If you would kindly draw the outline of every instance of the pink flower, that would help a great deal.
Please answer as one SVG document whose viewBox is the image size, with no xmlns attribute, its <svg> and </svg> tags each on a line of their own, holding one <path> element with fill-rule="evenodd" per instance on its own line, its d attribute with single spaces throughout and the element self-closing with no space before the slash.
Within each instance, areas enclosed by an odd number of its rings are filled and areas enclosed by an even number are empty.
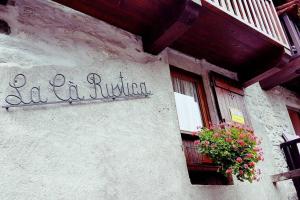
<svg viewBox="0 0 300 200">
<path fill-rule="evenodd" d="M 241 157 L 239 157 L 235 160 L 239 163 L 241 163 L 243 161 Z"/>
<path fill-rule="evenodd" d="M 244 134 L 240 134 L 239 137 L 241 139 L 245 138 L 247 136 Z"/>
<path fill-rule="evenodd" d="M 257 139 L 257 144 L 260 145 L 262 141 L 262 139 L 255 138 Z"/>
<path fill-rule="evenodd" d="M 197 132 L 192 132 L 192 135 L 195 136 L 197 135 Z"/>
<path fill-rule="evenodd" d="M 212 137 L 216 138 L 220 137 L 220 134 L 218 133 L 216 133 L 212 135 L 214 136 Z"/>
<path fill-rule="evenodd" d="M 241 140 L 239 140 L 237 141 L 240 146 L 245 146 L 245 142 Z"/>
<path fill-rule="evenodd" d="M 198 146 L 200 144 L 200 140 L 195 140 L 194 143 L 194 145 Z"/>
<path fill-rule="evenodd" d="M 232 139 L 230 138 L 226 138 L 225 141 L 229 143 L 233 142 L 232 141 Z"/>
<path fill-rule="evenodd" d="M 232 169 L 230 168 L 228 168 L 225 173 L 228 174 L 232 174 Z"/>
<path fill-rule="evenodd" d="M 209 141 L 204 141 L 205 146 L 207 146 L 211 143 Z"/>
<path fill-rule="evenodd" d="M 232 134 L 229 130 L 228 131 L 227 129 L 225 134 L 229 136 Z"/>
<path fill-rule="evenodd" d="M 242 175 L 245 173 L 241 170 L 239 170 L 239 174 Z"/>
<path fill-rule="evenodd" d="M 244 164 L 244 168 L 247 169 L 248 169 L 248 165 L 246 164 Z"/>
<path fill-rule="evenodd" d="M 248 153 L 246 156 L 246 158 L 253 158 L 253 154 Z"/>
<path fill-rule="evenodd" d="M 255 163 L 254 162 L 250 162 L 249 165 L 251 167 L 255 166 Z"/>
<path fill-rule="evenodd" d="M 255 146 L 253 150 L 257 152 L 261 150 L 260 149 L 257 145 L 256 148 Z"/>
<path fill-rule="evenodd" d="M 264 161 L 264 157 L 260 155 L 258 158 L 258 160 Z"/>
</svg>

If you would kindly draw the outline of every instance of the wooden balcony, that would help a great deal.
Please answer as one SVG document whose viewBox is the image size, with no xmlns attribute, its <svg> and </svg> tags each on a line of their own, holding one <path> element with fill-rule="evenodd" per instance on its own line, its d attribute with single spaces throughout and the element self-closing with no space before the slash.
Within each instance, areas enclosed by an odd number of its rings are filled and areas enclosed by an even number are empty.
<svg viewBox="0 0 300 200">
<path fill-rule="evenodd" d="M 203 58 L 214 64 L 238 73 L 241 79 L 248 84 L 261 80 L 267 72 L 288 60 L 289 56 L 285 53 L 289 46 L 278 18 L 273 4 L 271 0 L 154 0 L 95 0 L 91 1 L 83 0 L 54 0 L 57 2 L 65 5 L 102 20 L 142 37 L 145 51 L 154 54 L 158 54 L 167 47 L 169 47 L 200 59 Z"/>
<path fill-rule="evenodd" d="M 260 81 L 260 83 L 263 89 L 270 89 L 277 85 L 281 85 L 295 92 L 300 95 L 300 32 L 299 28 L 297 24 L 300 20 L 296 13 L 298 12 L 299 6 L 297 2 L 293 1 L 294 2 L 289 2 L 277 8 L 280 15 L 280 18 L 287 36 L 291 47 L 292 53 L 292 57 L 289 62 L 279 67 L 277 72 L 271 76 L 268 77 Z"/>
</svg>

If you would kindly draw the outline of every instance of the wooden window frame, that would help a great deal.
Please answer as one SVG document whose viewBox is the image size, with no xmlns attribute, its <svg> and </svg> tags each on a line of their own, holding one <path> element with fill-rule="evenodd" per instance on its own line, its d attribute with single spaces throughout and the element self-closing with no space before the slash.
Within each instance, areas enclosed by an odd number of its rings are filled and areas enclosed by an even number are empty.
<svg viewBox="0 0 300 200">
<path fill-rule="evenodd" d="M 288 106 L 287 105 L 287 109 L 289 116 L 289 117 L 292 123 L 293 128 L 296 134 L 296 135 L 300 136 L 300 130 L 299 125 L 300 127 L 299 123 L 300 115 L 300 111 L 299 109 Z M 292 113 L 296 115 L 297 120 L 295 122 L 295 118 L 294 117 L 296 116 L 292 116 L 291 117 Z"/>
<path fill-rule="evenodd" d="M 205 92 L 203 80 L 201 76 L 192 73 L 175 67 L 174 66 L 170 66 L 171 73 L 171 77 L 176 77 L 187 81 L 194 82 L 196 85 L 198 101 L 201 115 L 204 127 L 209 127 L 209 126 L 211 123 L 211 119 L 208 105 L 206 93 Z M 189 132 L 183 131 L 181 132 L 190 134 Z"/>
<path fill-rule="evenodd" d="M 215 166 L 208 162 L 204 160 L 203 155 L 198 155 L 197 158 L 191 154 L 192 158 L 187 155 L 187 150 L 185 145 L 185 141 L 191 140 L 190 141 L 196 140 L 199 138 L 190 132 L 180 130 L 184 150 L 185 158 L 187 163 L 187 167 L 191 183 L 197 185 L 233 185 L 233 181 L 232 176 L 227 177 L 227 178 L 223 176 L 217 172 L 219 166 Z M 170 66 L 171 78 L 176 77 L 182 80 L 196 83 L 196 88 L 199 106 L 204 128 L 205 127 L 209 127 L 211 123 L 211 119 L 208 104 L 207 97 L 205 91 L 204 84 L 203 80 L 201 76 L 172 66 Z M 202 164 L 189 162 L 194 159 L 201 160 Z"/>
</svg>

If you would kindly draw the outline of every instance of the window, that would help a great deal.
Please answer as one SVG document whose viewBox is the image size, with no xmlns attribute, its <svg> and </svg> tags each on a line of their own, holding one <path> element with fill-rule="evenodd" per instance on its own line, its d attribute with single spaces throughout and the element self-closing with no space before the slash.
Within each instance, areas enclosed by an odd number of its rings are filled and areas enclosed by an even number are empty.
<svg viewBox="0 0 300 200">
<path fill-rule="evenodd" d="M 198 153 L 196 148 L 193 142 L 199 138 L 191 133 L 196 131 L 198 127 L 208 127 L 210 122 L 210 117 L 203 83 L 201 77 L 188 72 L 171 67 L 171 74 L 174 93 L 179 124 L 185 157 L 186 157 L 187 166 L 190 178 L 192 184 L 213 185 L 228 184 L 230 180 L 217 173 L 218 167 L 214 166 L 211 160 L 204 156 Z"/>
<path fill-rule="evenodd" d="M 204 89 L 201 77 L 198 77 L 192 74 L 189 74 L 180 70 L 175 70 L 173 69 L 171 73 L 176 106 L 180 128 L 180 130 L 186 133 L 190 133 L 197 130 L 197 126 L 198 127 L 208 126 L 210 119 Z"/>
<path fill-rule="evenodd" d="M 288 108 L 289 115 L 293 125 L 295 132 L 299 137 L 300 135 L 300 112 L 298 110 L 290 108 Z"/>
<path fill-rule="evenodd" d="M 5 21 L 1 20 L 0 21 L 0 33 L 7 34 L 7 35 L 11 33 L 11 30 L 9 26 Z"/>
</svg>

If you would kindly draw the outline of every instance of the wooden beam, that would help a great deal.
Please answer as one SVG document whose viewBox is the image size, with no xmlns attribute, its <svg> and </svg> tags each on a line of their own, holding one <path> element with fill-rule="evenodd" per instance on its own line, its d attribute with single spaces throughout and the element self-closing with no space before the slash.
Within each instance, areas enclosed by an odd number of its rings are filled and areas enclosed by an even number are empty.
<svg viewBox="0 0 300 200">
<path fill-rule="evenodd" d="M 289 61 L 291 56 L 287 53 L 285 52 L 283 48 L 280 50 L 276 50 L 265 52 L 257 53 L 257 57 L 252 59 L 247 63 L 238 71 L 238 77 L 241 82 L 242 82 L 244 87 L 247 87 L 255 83 L 265 79 L 271 76 L 272 76 L 281 70 Z"/>
<path fill-rule="evenodd" d="M 271 176 L 272 182 L 275 183 L 281 181 L 297 178 L 299 178 L 300 176 L 300 169 L 296 169 L 291 171 L 290 171 L 274 175 Z"/>
<path fill-rule="evenodd" d="M 260 82 L 261 87 L 266 90 L 270 89 L 276 86 L 290 81 L 297 77 L 300 77 L 300 72 L 299 74 L 300 66 L 300 55 L 292 60 L 284 67 L 278 72 L 271 76 L 261 81 Z"/>
<path fill-rule="evenodd" d="M 160 27 L 159 29 L 152 32 L 143 36 L 144 49 L 145 51 L 156 55 L 169 46 L 184 34 L 194 23 L 198 18 L 201 4 L 199 0 L 185 0 L 183 8 L 179 14 L 169 21 L 165 21 Z M 163 12 L 161 17 L 165 16 Z"/>
</svg>

